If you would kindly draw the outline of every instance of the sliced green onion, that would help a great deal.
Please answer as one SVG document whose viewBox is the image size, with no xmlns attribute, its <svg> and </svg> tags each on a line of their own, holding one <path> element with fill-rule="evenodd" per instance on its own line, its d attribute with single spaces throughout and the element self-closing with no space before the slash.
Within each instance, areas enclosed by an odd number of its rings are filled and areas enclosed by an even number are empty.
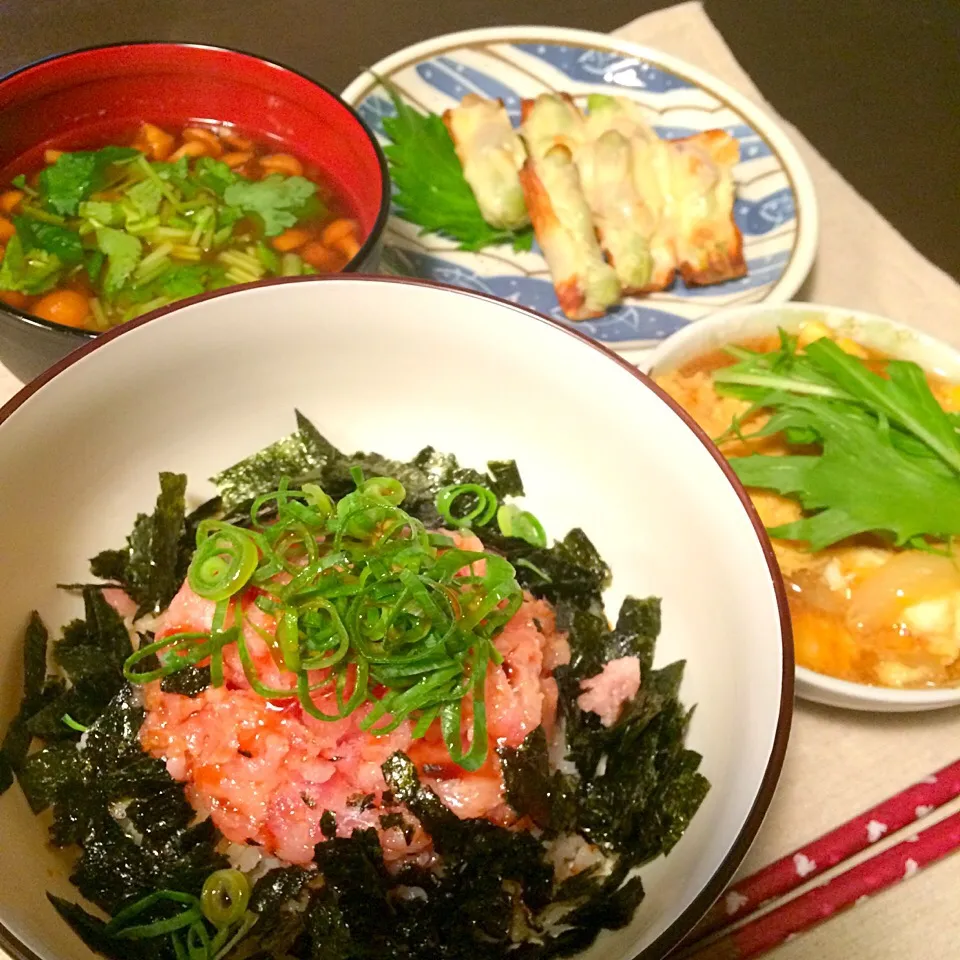
<svg viewBox="0 0 960 960">
<path fill-rule="evenodd" d="M 406 491 L 402 484 L 397 479 L 386 477 L 374 477 L 364 481 L 359 488 L 363 493 L 372 493 L 395 505 L 399 505 L 405 499 Z"/>
<path fill-rule="evenodd" d="M 140 939 L 169 932 L 171 928 L 156 933 L 144 931 L 153 929 L 153 925 L 149 924 L 138 927 L 126 927 L 128 921 L 138 916 L 162 900 L 186 905 L 188 909 L 171 919 L 178 922 L 172 929 L 188 925 L 201 916 L 197 897 L 180 891 L 163 889 L 149 894 L 118 912 L 104 927 L 104 932 L 110 936 L 121 936 L 125 934 L 128 939 Z M 130 936 L 130 931 L 137 931 L 134 935 Z M 183 922 L 185 915 L 187 919 Z"/>
<path fill-rule="evenodd" d="M 300 653 L 299 624 L 296 610 L 288 609 L 283 611 L 277 623 L 276 636 L 285 668 L 291 672 L 299 671 L 301 662 Z"/>
<path fill-rule="evenodd" d="M 240 528 L 215 520 L 205 520 L 199 525 L 197 533 L 197 550 L 191 562 L 188 573 L 188 579 L 191 589 L 200 596 L 215 601 L 225 600 L 243 588 L 250 579 L 257 566 L 259 556 L 256 545 L 248 533 Z"/>
<path fill-rule="evenodd" d="M 248 910 L 234 933 L 220 944 L 220 938 L 229 928 L 218 933 L 211 945 L 212 960 L 220 960 L 228 955 L 233 948 L 243 939 L 254 925 L 258 922 L 260 915 Z"/>
<path fill-rule="evenodd" d="M 546 546 L 546 533 L 538 519 L 531 513 L 521 510 L 513 504 L 504 504 L 497 510 L 497 520 L 500 531 L 505 536 L 521 539 L 540 549 Z"/>
<path fill-rule="evenodd" d="M 72 718 L 69 713 L 65 713 L 61 718 L 61 720 L 66 726 L 75 731 L 83 733 L 89 728 L 81 724 Z"/>
<path fill-rule="evenodd" d="M 321 721 L 337 722 L 366 704 L 360 727 L 380 737 L 408 722 L 419 735 L 438 719 L 452 760 L 468 769 L 479 769 L 488 755 L 484 682 L 489 663 L 503 662 L 492 640 L 524 602 L 514 568 L 505 558 L 478 550 L 459 550 L 451 537 L 428 533 L 422 522 L 399 507 L 407 495 L 403 483 L 391 476 L 366 477 L 361 466 L 349 470 L 355 488 L 335 503 L 318 484 L 307 482 L 297 490 L 286 477 L 270 492 L 252 501 L 248 528 L 208 519 L 197 525 L 197 549 L 187 575 L 194 592 L 217 603 L 209 633 L 170 635 L 140 648 L 125 661 L 124 675 L 133 682 L 149 683 L 193 664 L 209 662 L 212 684 L 223 683 L 223 650 L 233 644 L 251 690 L 267 699 L 298 700 L 303 711 Z M 497 502 L 491 490 L 475 483 L 448 487 L 438 501 L 455 522 L 488 522 Z M 278 687 L 262 683 L 246 638 L 251 630 L 263 639 L 282 673 Z M 274 621 L 271 626 L 244 614 L 244 605 L 235 600 L 248 585 L 256 587 L 255 606 Z M 201 948 L 200 933 L 186 934 L 181 948 L 189 956 Z M 473 723 L 464 742 L 462 703 L 470 697 Z M 471 511 L 466 517 L 454 515 L 461 506 Z"/>
<path fill-rule="evenodd" d="M 251 891 L 250 883 L 245 874 L 235 869 L 223 869 L 210 874 L 204 883 L 200 898 L 200 905 L 204 917 L 218 929 L 222 929 L 240 921 L 245 914 Z"/>
<path fill-rule="evenodd" d="M 497 497 L 490 489 L 478 484 L 461 484 L 446 486 L 440 489 L 435 498 L 436 509 L 445 522 L 457 527 L 485 526 L 493 517 L 497 508 Z M 453 510 L 454 504 L 462 498 L 471 498 L 476 504 L 466 513 L 454 515 Z"/>
</svg>

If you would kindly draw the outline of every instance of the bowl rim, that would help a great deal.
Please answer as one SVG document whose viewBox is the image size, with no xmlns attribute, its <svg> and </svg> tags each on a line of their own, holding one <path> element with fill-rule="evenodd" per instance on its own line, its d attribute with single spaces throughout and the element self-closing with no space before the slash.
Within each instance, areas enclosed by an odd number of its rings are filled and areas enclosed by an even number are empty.
<svg viewBox="0 0 960 960">
<path fill-rule="evenodd" d="M 723 892 L 752 845 L 776 791 L 787 750 L 794 710 L 794 647 L 785 587 L 769 538 L 747 492 L 712 441 L 687 412 L 640 369 L 585 334 L 525 306 L 504 301 L 489 294 L 422 279 L 354 273 L 264 279 L 238 288 L 204 293 L 152 311 L 95 337 L 63 358 L 25 386 L 0 409 L 0 426 L 34 395 L 64 371 L 129 330 L 148 324 L 184 307 L 231 295 L 241 295 L 244 290 L 290 284 L 331 282 L 392 284 L 443 290 L 513 309 L 528 319 L 561 331 L 624 369 L 661 400 L 698 439 L 723 472 L 746 513 L 762 551 L 776 602 L 780 629 L 782 670 L 779 707 L 773 741 L 757 793 L 740 829 L 713 875 L 678 917 L 645 949 L 634 956 L 634 960 L 663 960 L 693 931 L 694 927 Z M 17 960 L 51 960 L 37 955 L 13 934 L 0 919 L 0 947 Z"/>
<path fill-rule="evenodd" d="M 682 352 L 700 336 L 708 336 L 711 330 L 721 333 L 734 327 L 738 322 L 770 315 L 771 322 L 778 315 L 795 317 L 811 315 L 828 325 L 848 319 L 875 329 L 880 328 L 906 336 L 925 351 L 952 357 L 960 368 L 960 351 L 945 341 L 903 322 L 877 313 L 828 304 L 796 301 L 778 304 L 770 302 L 728 307 L 691 324 L 656 347 L 645 360 L 644 367 L 651 378 L 659 365 L 670 364 L 673 353 Z M 795 667 L 798 696 L 807 700 L 859 711 L 885 712 L 892 709 L 901 713 L 960 706 L 960 687 L 946 687 L 925 689 L 899 689 L 876 686 L 836 678 L 799 665 Z M 811 696 L 805 689 L 817 690 L 829 700 Z"/>
<path fill-rule="evenodd" d="M 298 77 L 321 89 L 343 107 L 357 124 L 372 147 L 380 170 L 381 196 L 379 208 L 372 228 L 358 251 L 335 276 L 357 272 L 380 241 L 390 214 L 391 202 L 391 184 L 386 157 L 380 142 L 355 108 L 333 89 L 303 72 L 284 63 L 240 48 L 184 41 L 142 40 L 90 45 L 44 56 L 0 75 L 0 87 L 9 80 L 43 64 L 84 54 L 148 46 L 182 49 L 194 49 L 219 53 L 228 53 L 254 60 Z M 80 341 L 94 340 L 106 333 L 72 327 L 43 319 L 0 301 L 0 312 L 4 312 L 29 326 L 36 327 Z"/>
</svg>

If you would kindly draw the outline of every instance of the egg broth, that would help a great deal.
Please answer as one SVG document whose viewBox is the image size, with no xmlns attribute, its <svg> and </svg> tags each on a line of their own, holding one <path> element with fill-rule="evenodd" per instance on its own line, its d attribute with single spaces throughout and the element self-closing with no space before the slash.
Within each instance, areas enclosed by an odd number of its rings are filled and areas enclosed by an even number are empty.
<svg viewBox="0 0 960 960">
<path fill-rule="evenodd" d="M 773 548 L 786 584 L 798 665 L 842 680 L 894 688 L 924 688 L 960 684 L 960 561 L 914 549 L 898 549 L 880 537 L 865 534 L 813 553 L 801 542 L 773 539 Z M 719 394 L 713 385 L 712 372 L 737 362 L 721 348 L 694 359 L 676 370 L 655 378 L 658 384 L 689 412 L 710 437 L 720 437 L 750 406 L 745 400 Z M 864 360 L 874 372 L 882 373 L 886 357 L 834 332 L 818 322 L 806 322 L 797 333 L 800 348 L 821 337 L 831 337 L 843 350 Z M 801 519 L 800 503 L 769 491 L 750 489 L 748 493 L 765 525 L 771 527 Z M 728 458 L 755 453 L 774 455 L 798 452 L 797 448 L 788 449 L 782 435 L 746 440 L 732 438 L 720 446 Z M 929 375 L 928 381 L 938 402 L 948 411 L 960 411 L 960 386 Z M 770 352 L 780 349 L 779 335 L 744 341 L 739 345 L 755 351 Z M 761 411 L 743 422 L 744 433 L 750 434 L 768 419 Z"/>
</svg>

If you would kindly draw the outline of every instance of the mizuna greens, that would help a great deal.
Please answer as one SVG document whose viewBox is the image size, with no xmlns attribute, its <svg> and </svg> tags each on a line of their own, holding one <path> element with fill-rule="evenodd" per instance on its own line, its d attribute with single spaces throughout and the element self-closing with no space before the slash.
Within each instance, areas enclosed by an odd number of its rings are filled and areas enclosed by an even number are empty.
<svg viewBox="0 0 960 960">
<path fill-rule="evenodd" d="M 771 413 L 769 419 L 749 436 L 760 437 L 782 433 L 798 453 L 785 456 L 752 455 L 728 460 L 745 486 L 771 490 L 797 500 L 810 515 L 798 521 L 769 529 L 770 536 L 808 542 L 814 552 L 857 534 L 874 533 L 890 538 L 896 545 L 929 548 L 931 541 L 945 541 L 960 534 L 960 441 L 955 420 L 939 406 L 920 367 L 912 362 L 889 360 L 882 365 L 885 376 L 872 372 L 864 361 L 849 354 L 825 337 L 798 351 L 796 339 L 781 331 L 781 349 L 766 354 L 737 347 L 727 348 L 739 361 L 712 374 L 717 389 L 749 401 L 752 406 L 718 442 L 734 435 L 743 436 L 740 425 L 758 410 Z"/>
<path fill-rule="evenodd" d="M 104 583 L 69 586 L 83 595 L 85 613 L 52 645 L 38 615 L 31 617 L 24 645 L 24 701 L 0 748 L 0 770 L 8 786 L 14 774 L 35 813 L 52 808 L 51 842 L 82 848 L 70 878 L 79 892 L 110 915 L 108 922 L 59 897 L 50 901 L 90 947 L 115 960 L 238 960 L 280 956 L 303 960 L 504 960 L 568 956 L 590 946 L 600 930 L 627 925 L 645 892 L 633 869 L 673 848 L 708 790 L 697 755 L 683 746 L 690 713 L 678 700 L 683 663 L 653 669 L 653 652 L 661 621 L 657 598 L 626 600 L 613 630 L 599 611 L 610 572 L 580 529 L 549 546 L 539 522 L 506 499 L 524 492 L 515 463 L 494 462 L 481 474 L 428 447 L 407 464 L 364 452 L 345 456 L 298 414 L 298 431 L 214 478 L 221 495 L 188 516 L 184 503 L 185 477 L 165 474 L 154 514 L 139 516 L 125 547 L 96 556 L 92 568 L 127 591 L 147 614 L 162 610 L 184 577 L 219 607 L 220 624 L 190 647 L 169 636 L 161 647 L 148 632 L 133 641 L 125 623 L 104 598 Z M 254 883 L 229 865 L 211 819 L 199 820 L 162 760 L 144 753 L 138 736 L 146 714 L 134 678 L 158 677 L 165 692 L 197 698 L 220 680 L 216 650 L 239 640 L 227 614 L 235 597 L 255 588 L 290 631 L 278 637 L 276 655 L 287 663 L 325 664 L 343 680 L 342 706 L 355 696 L 361 655 L 381 696 L 422 715 L 453 713 L 491 655 L 491 637 L 522 589 L 549 600 L 572 648 L 571 663 L 555 670 L 570 762 L 563 772 L 554 766 L 542 726 L 515 749 L 498 749 L 508 803 L 533 829 L 507 829 L 486 819 L 459 819 L 424 782 L 410 756 L 396 751 L 381 766 L 386 785 L 378 823 L 410 839 L 418 824 L 429 833 L 438 861 L 432 867 L 413 860 L 387 868 L 375 828 L 338 836 L 336 815 L 324 811 L 313 865 L 271 868 Z M 611 728 L 576 705 L 580 682 L 622 656 L 637 656 L 644 676 L 641 689 Z M 596 846 L 596 864 L 572 878 L 556 877 L 550 850 L 575 836 Z M 420 642 L 434 659 L 423 668 L 435 702 L 419 701 L 394 671 Z M 435 530 L 469 525 L 484 537 L 486 574 L 464 571 L 479 558 L 462 554 Z M 46 675 L 50 646 L 57 673 Z M 350 801 L 363 810 L 373 796 Z"/>
</svg>

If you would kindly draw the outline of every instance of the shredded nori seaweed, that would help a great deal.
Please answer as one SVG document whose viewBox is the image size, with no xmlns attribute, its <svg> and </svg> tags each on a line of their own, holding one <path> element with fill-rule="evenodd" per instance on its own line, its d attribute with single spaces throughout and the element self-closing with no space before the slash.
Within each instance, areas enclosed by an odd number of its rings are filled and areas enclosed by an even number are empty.
<svg viewBox="0 0 960 960">
<path fill-rule="evenodd" d="M 403 803 L 407 808 L 380 815 L 381 829 L 398 828 L 410 843 L 417 820 L 431 836 L 443 867 L 440 873 L 411 865 L 387 871 L 376 831 L 367 828 L 339 838 L 333 813 L 324 811 L 315 871 L 296 866 L 274 869 L 258 880 L 249 904 L 260 920 L 230 954 L 231 960 L 284 956 L 298 960 L 500 960 L 536 960 L 571 955 L 589 947 L 601 929 L 627 925 L 644 894 L 633 868 L 671 849 L 704 798 L 709 784 L 698 771 L 700 757 L 683 744 L 691 713 L 678 700 L 683 663 L 653 670 L 654 647 L 661 628 L 659 600 L 627 598 L 612 630 L 603 616 L 601 594 L 611 578 L 609 569 L 582 530 L 572 530 L 563 540 L 543 549 L 501 534 L 492 524 L 478 531 L 486 546 L 512 561 L 522 586 L 556 606 L 558 628 L 569 633 L 571 664 L 555 670 L 568 748 L 576 775 L 552 770 L 543 728 L 533 731 L 519 748 L 499 750 L 509 804 L 539 830 L 506 830 L 486 820 L 460 820 L 420 781 L 413 763 L 399 752 L 382 765 L 388 786 L 381 808 Z M 24 640 L 24 700 L 0 748 L 0 792 L 15 774 L 34 812 L 53 806 L 52 841 L 83 849 L 70 878 L 84 896 L 111 914 L 156 888 L 197 893 L 209 873 L 227 864 L 215 848 L 219 837 L 209 820 L 193 825 L 193 811 L 162 762 L 144 754 L 137 739 L 144 712 L 121 672 L 132 645 L 124 622 L 103 597 L 102 584 L 82 586 L 85 617 L 68 625 L 52 653 L 60 674 L 47 676 L 47 631 L 33 613 Z M 451 483 L 481 483 L 502 498 L 523 495 L 523 484 L 514 461 L 491 461 L 486 474 L 460 466 L 455 458 L 427 447 L 407 464 L 373 454 L 344 455 L 298 412 L 297 432 L 216 476 L 219 496 L 185 517 L 185 477 L 163 473 L 155 513 L 138 517 L 125 549 L 101 552 L 92 562 L 93 573 L 123 587 L 145 613 L 167 606 L 186 574 L 199 521 L 206 516 L 242 521 L 254 498 L 288 475 L 298 484 L 317 481 L 335 499 L 354 489 L 351 467 L 400 479 L 408 494 L 403 507 L 427 524 L 437 524 L 435 492 Z M 643 680 L 640 691 L 609 729 L 576 705 L 580 681 L 599 672 L 609 659 L 638 656 Z M 103 922 L 78 906 L 51 896 L 51 902 L 91 948 L 117 960 L 175 960 L 168 938 L 126 942 L 105 934 Z M 606 868 L 593 867 L 557 883 L 544 840 L 577 832 L 606 853 Z M 163 680 L 164 691 L 195 697 L 210 684 L 209 668 L 192 667 Z M 558 929 L 545 926 L 539 916 L 561 904 L 568 908 Z M 88 728 L 83 736 L 63 722 L 64 713 Z M 41 750 L 27 754 L 34 736 L 44 741 Z"/>
<path fill-rule="evenodd" d="M 209 666 L 200 667 L 193 665 L 170 674 L 161 680 L 161 690 L 166 693 L 178 694 L 192 698 L 200 694 L 211 685 L 211 674 Z"/>
<path fill-rule="evenodd" d="M 160 473 L 160 491 L 153 514 L 139 514 L 124 549 L 103 551 L 91 560 L 91 570 L 94 575 L 121 585 L 130 597 L 139 604 L 137 615 L 158 612 L 168 606 L 182 581 L 181 546 L 185 532 L 185 494 L 187 478 L 184 474 Z"/>
</svg>

